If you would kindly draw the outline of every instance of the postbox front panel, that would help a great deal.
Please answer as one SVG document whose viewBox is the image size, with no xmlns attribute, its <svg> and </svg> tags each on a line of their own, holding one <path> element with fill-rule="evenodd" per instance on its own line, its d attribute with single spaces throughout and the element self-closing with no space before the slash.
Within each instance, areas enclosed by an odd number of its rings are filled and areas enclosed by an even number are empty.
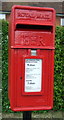
<svg viewBox="0 0 64 120">
<path fill-rule="evenodd" d="M 19 109 L 19 111 L 22 110 L 20 111 L 27 110 L 38 110 L 47 109 L 51 109 L 53 104 L 52 105 L 53 101 L 52 103 L 53 95 L 53 88 L 52 90 L 53 86 L 53 59 L 54 53 L 51 49 L 51 51 L 42 50 L 38 51 L 38 52 L 37 56 L 30 56 L 29 53 L 30 49 L 24 50 L 26 49 L 15 49 L 13 52 L 14 58 L 12 58 L 12 63 L 10 64 L 13 64 L 12 70 L 12 74 L 11 76 L 13 80 L 11 84 L 13 84 L 12 88 L 14 88 L 10 91 L 14 92 L 12 94 L 12 101 L 14 102 L 11 102 L 12 110 L 18 111 Z M 33 60 L 32 66 L 36 64 L 35 62 L 33 62 L 36 61 L 37 63 L 38 66 L 36 66 L 32 67 L 34 66 L 28 67 L 26 66 L 27 62 L 26 64 L 27 59 L 29 62 L 30 60 L 29 64 L 30 66 L 30 63 L 33 59 L 34 61 Z M 28 69 L 34 71 L 34 73 L 33 73 L 29 71 L 28 70 Z M 38 70 L 37 70 L 37 74 L 35 69 L 40 69 L 38 74 Z M 27 70 L 28 72 L 28 76 L 26 76 L 27 74 Z M 40 63 L 40 67 L 39 65 Z M 13 83 L 14 81 L 14 85 Z M 38 81 L 39 83 L 37 83 Z M 39 84 L 39 86 L 37 85 Z M 27 87 L 29 88 L 26 88 Z"/>
<path fill-rule="evenodd" d="M 36 7 L 33 11 L 27 9 L 33 9 L 32 7 L 27 8 L 26 7 L 27 11 L 28 14 L 26 14 L 24 9 L 22 8 L 24 7 L 17 7 L 17 6 L 13 8 L 13 14 L 12 18 L 15 18 L 12 20 L 14 21 L 15 19 L 15 23 L 13 22 L 12 23 L 12 28 L 11 28 L 9 53 L 10 54 L 9 61 L 9 97 L 10 101 L 11 109 L 15 111 L 21 111 L 38 110 L 42 110 L 51 109 L 53 106 L 53 82 L 54 64 L 54 34 L 53 15 L 53 9 L 42 9 L 38 11 L 37 11 Z M 44 19 L 47 19 L 44 21 L 48 24 L 43 24 Z M 39 22 L 40 20 L 42 25 L 39 25 Z M 44 11 L 42 15 L 42 10 Z M 13 35 L 11 38 L 11 34 L 13 34 Z M 32 16 L 33 14 L 34 11 L 34 16 Z M 35 18 L 35 14 L 37 15 Z M 28 20 L 29 22 L 29 24 L 28 25 Z M 30 17 L 31 15 L 31 20 Z M 48 18 L 48 23 L 47 21 Z M 38 9 L 40 9 L 39 7 Z M 35 10 L 36 9 L 36 13 Z M 50 12 L 50 16 L 49 14 Z M 42 22 L 41 20 L 42 18 Z M 33 23 L 34 21 L 34 25 Z M 13 31 L 12 29 L 13 27 Z M 20 14 L 21 13 L 23 14 Z M 30 22 L 29 20 L 30 19 Z"/>
</svg>

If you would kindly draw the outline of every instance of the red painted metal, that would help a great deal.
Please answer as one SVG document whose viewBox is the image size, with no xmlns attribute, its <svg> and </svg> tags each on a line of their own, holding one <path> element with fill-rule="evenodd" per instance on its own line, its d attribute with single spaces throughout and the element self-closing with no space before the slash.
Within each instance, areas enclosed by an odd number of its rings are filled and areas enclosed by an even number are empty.
<svg viewBox="0 0 64 120">
<path fill-rule="evenodd" d="M 26 111 L 41 110 L 45 110 L 52 109 L 53 105 L 53 89 L 54 71 L 54 51 L 55 47 L 54 47 L 55 29 L 55 10 L 52 8 L 43 8 L 37 7 L 21 6 L 17 5 L 12 7 L 12 11 L 10 16 L 9 29 L 9 66 L 8 73 L 9 71 L 8 77 L 9 75 L 8 86 L 8 94 L 10 102 L 11 109 L 14 111 Z M 42 79 L 41 87 L 41 91 L 39 92 L 25 92 L 25 59 L 41 59 L 42 61 L 42 75 L 41 79 Z M 31 55 L 31 50 L 36 50 L 36 54 L 35 56 Z"/>
</svg>

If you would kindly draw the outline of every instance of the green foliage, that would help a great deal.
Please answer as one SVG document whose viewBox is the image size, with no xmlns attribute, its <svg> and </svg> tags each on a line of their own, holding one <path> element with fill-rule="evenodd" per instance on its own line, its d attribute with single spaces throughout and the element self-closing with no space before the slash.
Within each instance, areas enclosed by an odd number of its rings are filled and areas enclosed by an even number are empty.
<svg viewBox="0 0 64 120">
<path fill-rule="evenodd" d="M 64 94 L 64 89 L 63 87 L 64 83 L 63 79 L 64 75 L 63 77 L 64 73 L 64 64 L 63 66 L 64 57 L 63 59 L 64 54 L 64 50 L 63 52 L 64 46 L 63 47 L 64 41 L 64 27 L 62 27 L 58 26 L 57 28 L 56 26 L 56 30 L 55 43 L 55 48 L 56 46 L 55 53 L 55 71 L 54 80 L 55 78 L 54 83 L 54 106 L 53 110 L 64 110 L 63 108 L 64 104 L 63 99 L 64 99 L 63 92 Z M 8 92 L 8 22 L 3 20 L 2 23 L 2 101 L 3 107 L 2 105 L 3 111 L 4 112 L 12 112 L 9 108 Z M 44 112 L 46 112 L 45 110 Z"/>
<path fill-rule="evenodd" d="M 56 46 L 55 53 L 55 75 L 54 73 L 55 77 L 54 81 L 55 79 L 54 84 L 54 108 L 52 109 L 57 110 L 63 110 L 64 104 L 64 100 L 63 102 L 64 96 L 63 95 L 64 91 L 63 84 L 64 86 L 63 76 L 64 68 L 63 63 L 64 59 L 63 61 L 64 51 L 63 52 L 64 46 L 63 47 L 64 42 L 64 27 L 58 27 L 60 26 L 56 27 L 56 33 L 55 46 Z"/>
<path fill-rule="evenodd" d="M 2 111 L 5 112 L 11 111 L 9 110 L 9 106 L 8 93 L 8 22 L 3 20 L 1 21 L 0 20 L 0 24 L 2 22 Z"/>
</svg>

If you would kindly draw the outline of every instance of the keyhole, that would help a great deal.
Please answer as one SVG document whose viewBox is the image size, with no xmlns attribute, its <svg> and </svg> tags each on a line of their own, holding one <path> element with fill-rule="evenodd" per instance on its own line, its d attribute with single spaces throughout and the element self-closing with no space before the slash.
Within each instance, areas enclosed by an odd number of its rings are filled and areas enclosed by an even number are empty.
<svg viewBox="0 0 64 120">
<path fill-rule="evenodd" d="M 22 77 L 19 78 L 22 79 Z"/>
</svg>

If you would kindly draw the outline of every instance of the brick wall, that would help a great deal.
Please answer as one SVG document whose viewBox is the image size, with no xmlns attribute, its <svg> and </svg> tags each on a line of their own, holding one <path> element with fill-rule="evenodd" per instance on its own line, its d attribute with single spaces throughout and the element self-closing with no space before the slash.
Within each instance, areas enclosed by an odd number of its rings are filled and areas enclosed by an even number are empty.
<svg viewBox="0 0 64 120">
<path fill-rule="evenodd" d="M 60 21 L 61 17 L 56 17 L 56 26 L 59 26 L 60 25 Z"/>
</svg>

